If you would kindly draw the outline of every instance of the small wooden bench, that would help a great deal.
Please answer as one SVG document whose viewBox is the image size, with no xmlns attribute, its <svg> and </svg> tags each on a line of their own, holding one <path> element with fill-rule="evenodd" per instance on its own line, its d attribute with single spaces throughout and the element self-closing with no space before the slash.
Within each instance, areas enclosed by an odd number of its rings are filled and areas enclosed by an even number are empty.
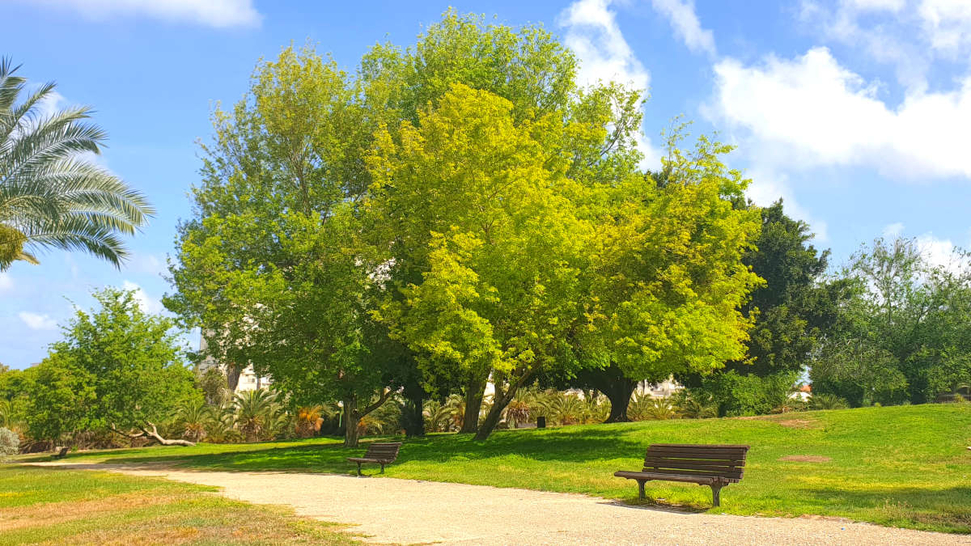
<svg viewBox="0 0 971 546">
<path fill-rule="evenodd" d="M 51 458 L 55 459 L 63 459 L 67 454 L 70 448 L 66 446 L 59 446 L 55 447 L 55 451 Z"/>
<path fill-rule="evenodd" d="M 742 478 L 746 455 L 750 446 L 743 445 L 658 444 L 653 444 L 647 449 L 643 471 L 619 471 L 613 474 L 617 477 L 636 480 L 639 487 L 639 498 L 645 498 L 644 484 L 648 481 L 656 480 L 695 483 L 711 487 L 713 495 L 713 506 L 720 506 L 720 490 L 726 485 L 739 482 Z"/>
<path fill-rule="evenodd" d="M 358 476 L 362 476 L 361 467 L 362 463 L 373 463 L 381 465 L 381 473 L 384 473 L 384 465 L 393 463 L 397 457 L 402 444 L 398 442 L 381 443 L 375 442 L 369 445 L 364 457 L 356 458 L 347 458 L 348 461 L 357 463 L 357 468 Z"/>
</svg>

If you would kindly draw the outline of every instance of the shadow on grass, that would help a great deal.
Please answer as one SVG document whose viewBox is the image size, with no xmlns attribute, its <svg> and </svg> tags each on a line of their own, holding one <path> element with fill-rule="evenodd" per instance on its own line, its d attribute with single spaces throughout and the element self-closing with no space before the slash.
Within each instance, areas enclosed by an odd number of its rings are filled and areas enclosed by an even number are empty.
<svg viewBox="0 0 971 546">
<path fill-rule="evenodd" d="M 451 461 L 471 461 L 513 456 L 542 461 L 583 462 L 592 460 L 626 458 L 638 459 L 646 446 L 643 441 L 625 438 L 615 432 L 586 429 L 582 434 L 538 434 L 518 431 L 494 434 L 487 442 L 474 442 L 472 435 L 433 435 L 415 439 L 390 438 L 404 443 L 396 462 L 400 465 L 412 462 L 447 463 Z M 268 444 L 263 448 L 248 446 L 245 451 L 180 455 L 176 451 L 154 456 L 138 456 L 126 457 L 124 453 L 108 454 L 104 462 L 110 464 L 137 464 L 164 463 L 188 469 L 236 471 L 295 471 L 344 474 L 354 470 L 356 465 L 346 461 L 347 457 L 360 456 L 370 441 L 387 441 L 388 437 L 363 440 L 361 446 L 354 450 L 335 443 L 279 447 Z"/>
</svg>

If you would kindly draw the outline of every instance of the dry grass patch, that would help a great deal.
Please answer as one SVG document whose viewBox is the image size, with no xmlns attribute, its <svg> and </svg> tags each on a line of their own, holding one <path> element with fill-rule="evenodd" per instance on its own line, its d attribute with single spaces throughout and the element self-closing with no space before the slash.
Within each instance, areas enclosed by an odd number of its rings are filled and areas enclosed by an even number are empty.
<svg viewBox="0 0 971 546">
<path fill-rule="evenodd" d="M 329 524 L 296 517 L 291 510 L 279 507 L 253 505 L 224 498 L 206 487 L 152 478 L 132 477 L 102 472 L 10 466 L 0 468 L 0 493 L 10 493 L 0 497 L 0 545 L 43 544 L 139 545 L 172 544 L 356 544 L 350 535 L 340 533 Z"/>
<path fill-rule="evenodd" d="M 807 429 L 814 428 L 818 425 L 815 421 L 806 419 L 787 419 L 785 420 L 779 420 L 778 423 L 779 425 L 787 428 L 802 429 Z"/>
<path fill-rule="evenodd" d="M 7 531 L 29 527 L 54 525 L 71 521 L 76 519 L 93 517 L 101 514 L 165 503 L 171 501 L 172 497 L 148 496 L 141 494 L 123 494 L 101 499 L 78 501 L 44 503 L 0 510 L 0 529 Z"/>
</svg>

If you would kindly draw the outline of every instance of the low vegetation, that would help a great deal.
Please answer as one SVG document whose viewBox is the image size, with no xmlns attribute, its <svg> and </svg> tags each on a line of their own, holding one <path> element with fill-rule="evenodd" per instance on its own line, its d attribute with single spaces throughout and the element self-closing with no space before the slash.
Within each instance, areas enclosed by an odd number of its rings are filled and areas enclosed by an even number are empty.
<svg viewBox="0 0 971 546">
<path fill-rule="evenodd" d="M 213 493 L 214 488 L 179 483 L 158 479 L 135 478 L 109 473 L 20 466 L 2 466 L 0 470 L 0 519 L 3 531 L 0 535 L 0 546 L 42 543 L 101 544 L 283 544 L 317 544 L 340 545 L 356 543 L 352 538 L 327 524 L 298 518 L 282 508 L 251 505 L 226 499 Z"/>
<path fill-rule="evenodd" d="M 636 502 L 636 486 L 611 476 L 615 470 L 639 468 L 645 447 L 651 443 L 724 443 L 752 445 L 743 481 L 724 490 L 722 507 L 711 512 L 768 516 L 812 515 L 842 517 L 886 525 L 971 534 L 971 408 L 969 404 L 944 404 L 822 411 L 724 419 L 673 420 L 501 431 L 486 443 L 476 442 L 469 435 L 437 434 L 406 441 L 397 463 L 386 468 L 386 476 L 391 477 L 580 493 Z M 344 460 L 352 451 L 341 448 L 339 438 L 233 445 L 199 445 L 187 448 L 163 447 L 75 455 L 72 459 L 118 463 L 161 462 L 197 469 L 352 473 L 354 466 Z M 704 487 L 655 481 L 647 486 L 648 502 L 697 509 L 710 509 L 710 492 Z"/>
</svg>

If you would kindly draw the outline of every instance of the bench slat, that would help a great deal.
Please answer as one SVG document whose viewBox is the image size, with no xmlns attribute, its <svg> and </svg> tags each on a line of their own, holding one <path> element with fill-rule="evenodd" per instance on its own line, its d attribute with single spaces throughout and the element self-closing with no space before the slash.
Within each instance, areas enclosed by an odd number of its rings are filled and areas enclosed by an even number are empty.
<svg viewBox="0 0 971 546">
<path fill-rule="evenodd" d="M 718 482 L 724 483 L 727 482 L 735 483 L 740 480 L 729 479 L 721 477 L 684 474 L 671 474 L 648 472 L 626 472 L 622 471 L 614 473 L 615 477 L 619 477 L 643 481 L 651 481 L 655 480 L 664 481 L 672 481 L 686 483 L 695 483 L 701 485 L 709 485 Z"/>
<path fill-rule="evenodd" d="M 678 449 L 673 448 L 657 449 L 650 447 L 647 451 L 648 455 L 655 455 L 667 457 L 720 458 L 744 459 L 746 454 L 745 450 L 737 449 Z"/>
<path fill-rule="evenodd" d="M 740 468 L 735 469 L 719 468 L 714 468 L 681 467 L 673 465 L 645 465 L 643 471 L 668 471 L 705 474 L 710 475 L 739 475 L 744 471 Z"/>
<path fill-rule="evenodd" d="M 694 476 L 702 478 L 722 478 L 734 480 L 740 480 L 742 477 L 742 472 L 721 472 L 717 473 L 700 471 L 695 471 L 684 469 L 660 469 L 646 468 L 641 472 L 662 475 L 677 475 Z"/>
<path fill-rule="evenodd" d="M 714 471 L 721 470 L 733 470 L 744 467 L 744 463 L 725 463 L 720 461 L 702 460 L 671 459 L 655 458 L 646 458 L 644 462 L 644 467 L 661 467 L 684 468 L 709 469 Z"/>
</svg>

